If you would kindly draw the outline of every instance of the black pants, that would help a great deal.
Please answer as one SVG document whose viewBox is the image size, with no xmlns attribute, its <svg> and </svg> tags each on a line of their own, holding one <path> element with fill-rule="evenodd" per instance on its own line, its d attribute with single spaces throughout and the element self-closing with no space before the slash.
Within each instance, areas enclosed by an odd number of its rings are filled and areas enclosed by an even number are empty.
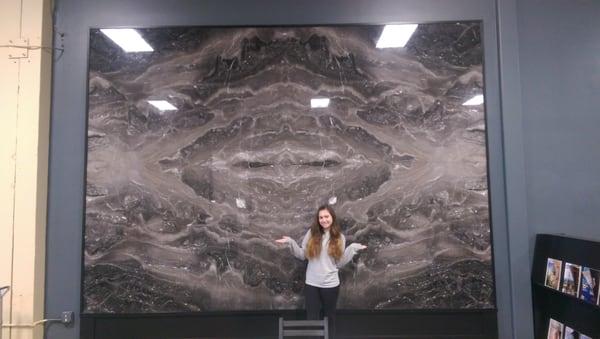
<svg viewBox="0 0 600 339">
<path fill-rule="evenodd" d="M 307 315 L 307 319 L 314 320 L 323 319 L 323 315 L 328 317 L 329 331 L 329 338 L 335 338 L 335 320 L 336 306 L 339 293 L 339 286 L 331 288 L 320 288 L 309 285 L 305 285 L 305 299 Z"/>
</svg>

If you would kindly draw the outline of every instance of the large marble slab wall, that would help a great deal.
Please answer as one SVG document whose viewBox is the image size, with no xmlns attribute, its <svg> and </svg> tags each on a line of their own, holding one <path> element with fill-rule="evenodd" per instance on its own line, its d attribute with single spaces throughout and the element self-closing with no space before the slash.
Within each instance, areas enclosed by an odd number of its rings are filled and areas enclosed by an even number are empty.
<svg viewBox="0 0 600 339">
<path fill-rule="evenodd" d="M 161 312 L 290 309 L 303 307 L 302 292 L 305 266 L 273 240 L 288 234 L 299 241 L 312 220 L 317 205 L 329 202 L 335 207 L 348 241 L 365 243 L 369 247 L 341 272 L 342 288 L 338 307 L 351 309 L 493 308 L 493 294 L 484 105 L 466 106 L 462 103 L 483 92 L 482 47 L 479 23 L 461 22 L 420 25 L 405 48 L 378 49 L 374 46 L 384 26 L 229 28 L 162 28 L 137 30 L 155 49 L 150 53 L 125 53 L 98 30 L 91 30 L 90 53 L 84 268 L 84 312 Z M 148 100 L 166 100 L 177 109 L 161 111 L 148 104 Z M 311 108 L 313 98 L 329 98 L 329 107 Z"/>
</svg>

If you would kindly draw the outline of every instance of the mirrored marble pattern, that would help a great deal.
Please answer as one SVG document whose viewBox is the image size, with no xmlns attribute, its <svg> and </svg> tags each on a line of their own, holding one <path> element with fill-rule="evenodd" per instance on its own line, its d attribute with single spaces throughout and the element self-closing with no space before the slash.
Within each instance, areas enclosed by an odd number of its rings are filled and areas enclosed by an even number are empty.
<svg viewBox="0 0 600 339">
<path fill-rule="evenodd" d="M 419 24 L 405 47 L 376 48 L 384 26 L 206 28 L 202 27 L 136 29 L 155 51 L 127 53 L 99 30 L 90 31 L 83 311 L 91 313 L 168 312 L 293 309 L 303 307 L 304 265 L 273 240 L 286 234 L 300 241 L 318 205 L 328 202 L 336 209 L 348 242 L 362 242 L 369 247 L 341 271 L 340 309 L 468 309 L 494 308 L 486 150 L 486 129 L 483 99 L 482 46 L 479 22 Z"/>
</svg>

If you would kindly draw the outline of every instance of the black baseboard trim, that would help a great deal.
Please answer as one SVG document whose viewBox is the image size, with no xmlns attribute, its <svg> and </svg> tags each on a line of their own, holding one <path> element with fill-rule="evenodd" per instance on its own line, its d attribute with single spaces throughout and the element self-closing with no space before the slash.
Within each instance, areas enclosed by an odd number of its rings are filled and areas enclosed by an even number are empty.
<svg viewBox="0 0 600 339">
<path fill-rule="evenodd" d="M 244 339 L 258 338 L 263 339 L 278 338 L 278 318 L 282 316 L 287 319 L 303 319 L 305 313 L 301 311 L 261 312 L 246 312 L 203 314 L 188 313 L 166 314 L 81 314 L 81 339 L 209 339 L 213 338 Z M 496 310 L 446 310 L 442 311 L 426 310 L 392 311 L 349 311 L 339 310 L 337 317 L 337 338 L 358 339 L 367 338 L 400 339 L 497 339 L 497 327 Z"/>
</svg>

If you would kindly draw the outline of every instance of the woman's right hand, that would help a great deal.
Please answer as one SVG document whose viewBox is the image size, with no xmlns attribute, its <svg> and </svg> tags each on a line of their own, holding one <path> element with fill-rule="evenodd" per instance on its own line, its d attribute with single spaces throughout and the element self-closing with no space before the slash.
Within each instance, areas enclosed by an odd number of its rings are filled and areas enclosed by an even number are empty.
<svg viewBox="0 0 600 339">
<path fill-rule="evenodd" d="M 274 241 L 280 244 L 285 244 L 289 242 L 291 238 L 287 236 L 284 236 L 281 238 Z"/>
</svg>

